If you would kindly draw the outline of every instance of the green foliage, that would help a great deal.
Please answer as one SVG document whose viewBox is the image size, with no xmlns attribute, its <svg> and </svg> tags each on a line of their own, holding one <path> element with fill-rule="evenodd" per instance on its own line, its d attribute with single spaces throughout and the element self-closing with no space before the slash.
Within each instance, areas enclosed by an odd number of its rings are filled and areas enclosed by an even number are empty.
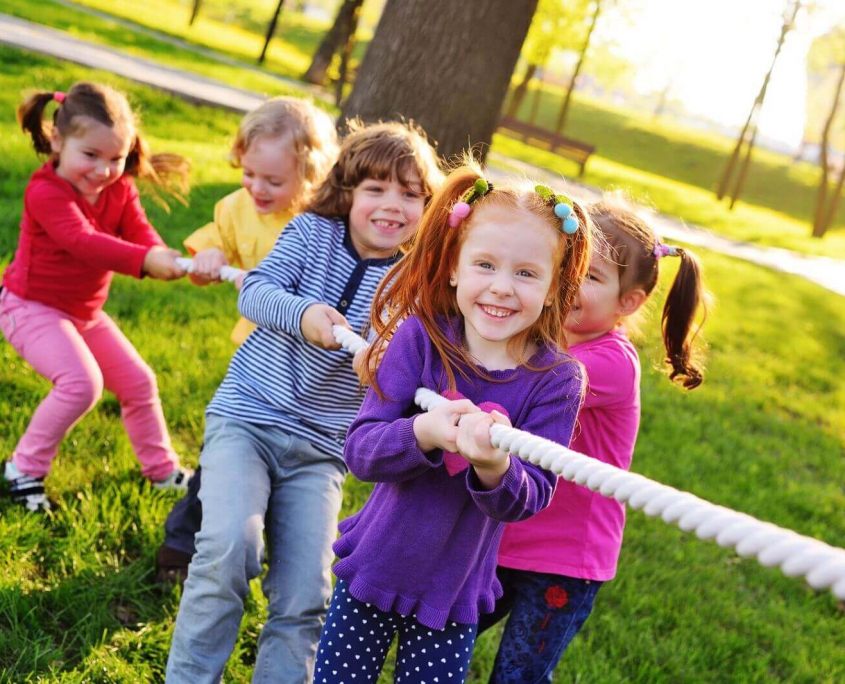
<svg viewBox="0 0 845 684">
<path fill-rule="evenodd" d="M 719 503 L 836 544 L 845 539 L 845 461 L 845 310 L 840 300 L 801 280 L 707 252 L 701 256 L 719 304 L 708 321 L 709 362 L 706 385 L 690 394 L 673 387 L 658 368 L 661 357 L 656 318 L 662 295 L 654 302 L 646 335 L 638 343 L 643 363 L 643 423 L 634 463 L 635 471 Z M 30 516 L 0 499 L 0 682 L 134 682 L 161 681 L 180 592 L 153 586 L 154 557 L 174 495 L 155 491 L 142 481 L 112 398 L 107 396 L 64 440 L 46 488 L 62 507 L 50 517 Z M 595 613 L 558 668 L 559 681 L 622 682 L 737 681 L 835 682 L 845 680 L 845 623 L 831 595 L 809 591 L 802 583 L 631 511 L 618 578 L 600 590 Z M 192 105 L 117 78 L 0 46 L 3 70 L 0 98 L 0 256 L 3 264 L 12 259 L 25 184 L 38 162 L 10 116 L 24 88 L 63 88 L 85 76 L 123 88 L 144 112 L 145 129 L 155 150 L 184 153 L 195 160 L 190 207 L 175 205 L 170 216 L 146 201 L 153 222 L 174 247 L 211 216 L 214 202 L 237 186 L 237 172 L 226 165 L 227 148 L 239 120 L 235 115 Z M 197 288 L 185 281 L 166 283 L 117 277 L 107 308 L 155 371 L 174 442 L 188 465 L 195 465 L 203 429 L 203 410 L 223 375 L 233 350 L 228 335 L 236 317 L 234 294 L 229 286 Z M 0 341 L 0 452 L 9 454 L 48 386 L 4 341 Z M 239 640 L 226 672 L 226 681 L 248 683 L 267 604 L 256 581 L 248 598 Z M 486 682 L 499 635 L 495 629 L 479 640 L 469 682 Z M 342 516 L 362 507 L 372 486 L 347 479 Z M 671 281 L 672 272 L 663 274 L 662 289 Z M 691 187 L 678 184 L 680 197 Z M 380 681 L 390 681 L 391 665 Z"/>
</svg>

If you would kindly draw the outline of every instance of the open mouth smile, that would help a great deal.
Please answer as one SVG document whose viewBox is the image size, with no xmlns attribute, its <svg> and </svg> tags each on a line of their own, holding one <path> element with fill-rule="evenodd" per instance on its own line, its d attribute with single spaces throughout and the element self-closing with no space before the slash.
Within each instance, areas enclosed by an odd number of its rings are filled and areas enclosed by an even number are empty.
<svg viewBox="0 0 845 684">
<path fill-rule="evenodd" d="M 518 312 L 511 309 L 482 304 L 478 304 L 482 311 L 489 316 L 500 319 L 509 317 Z"/>
</svg>

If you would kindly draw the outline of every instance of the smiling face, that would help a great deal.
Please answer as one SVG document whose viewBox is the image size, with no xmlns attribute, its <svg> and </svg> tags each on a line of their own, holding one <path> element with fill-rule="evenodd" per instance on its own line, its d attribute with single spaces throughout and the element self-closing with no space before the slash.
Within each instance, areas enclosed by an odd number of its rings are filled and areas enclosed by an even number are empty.
<svg viewBox="0 0 845 684">
<path fill-rule="evenodd" d="M 545 220 L 527 211 L 490 204 L 474 209 L 469 230 L 461 247 L 457 267 L 452 274 L 452 283 L 456 288 L 457 304 L 464 318 L 465 341 L 469 352 L 490 370 L 502 367 L 512 367 L 516 360 L 510 356 L 507 346 L 511 338 L 526 330 L 538 320 L 545 305 L 549 304 L 549 293 L 554 277 L 557 236 Z"/>
<path fill-rule="evenodd" d="M 618 265 L 612 261 L 605 248 L 602 253 L 598 250 L 594 251 L 587 275 L 578 293 L 575 304 L 565 322 L 566 337 L 570 344 L 580 344 L 597 338 L 614 329 L 622 317 L 627 314 L 625 298 L 622 296 Z"/>
<path fill-rule="evenodd" d="M 258 214 L 271 214 L 289 210 L 300 191 L 302 183 L 299 175 L 296 156 L 290 143 L 284 138 L 256 138 L 242 155 L 240 161 L 242 168 L 242 185 L 249 193 L 253 200 L 255 209 Z"/>
<path fill-rule="evenodd" d="M 408 179 L 408 186 L 394 178 L 389 180 L 365 179 L 352 190 L 352 204 L 349 214 L 349 225 L 351 241 L 361 259 L 384 258 L 391 256 L 416 228 L 423 211 L 425 202 L 420 179 L 417 173 L 413 171 Z"/>
<path fill-rule="evenodd" d="M 123 173 L 127 157 L 134 135 L 130 135 L 123 127 L 110 127 L 86 116 L 74 117 L 75 133 L 63 136 L 59 132 L 57 127 L 52 128 L 51 139 L 52 151 L 58 156 L 59 161 L 56 167 L 56 174 L 65 179 L 91 204 L 95 203 L 103 189 L 118 180 Z"/>
</svg>

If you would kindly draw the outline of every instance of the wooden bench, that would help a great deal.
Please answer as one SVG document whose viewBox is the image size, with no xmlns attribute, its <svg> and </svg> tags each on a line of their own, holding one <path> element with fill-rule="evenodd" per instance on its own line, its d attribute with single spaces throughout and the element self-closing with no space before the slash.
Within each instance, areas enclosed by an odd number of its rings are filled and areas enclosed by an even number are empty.
<svg viewBox="0 0 845 684">
<path fill-rule="evenodd" d="M 499 123 L 498 130 L 509 134 L 527 144 L 548 150 L 565 158 L 575 161 L 580 167 L 579 177 L 583 175 L 586 162 L 595 150 L 594 146 L 562 136 L 536 125 L 524 122 L 512 117 L 503 117 Z"/>
</svg>

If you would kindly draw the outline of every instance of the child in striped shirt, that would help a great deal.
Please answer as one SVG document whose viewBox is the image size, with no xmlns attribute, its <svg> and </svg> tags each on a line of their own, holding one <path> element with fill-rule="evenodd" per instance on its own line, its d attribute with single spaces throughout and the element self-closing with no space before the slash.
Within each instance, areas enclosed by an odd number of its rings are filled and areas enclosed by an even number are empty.
<svg viewBox="0 0 845 684">
<path fill-rule="evenodd" d="M 331 328 L 337 323 L 359 330 L 366 324 L 377 285 L 414 233 L 423 208 L 442 178 L 434 151 L 419 132 L 406 125 L 389 123 L 362 127 L 354 124 L 327 179 L 317 190 L 305 213 L 291 220 L 267 258 L 245 278 L 239 299 L 240 312 L 259 327 L 236 352 L 225 378 L 206 412 L 205 445 L 201 454 L 203 519 L 177 617 L 167 670 L 167 682 L 218 682 L 235 644 L 250 580 L 261 574 L 265 532 L 269 548 L 269 567 L 263 586 L 270 610 L 259 640 L 253 682 L 311 682 L 319 635 L 331 589 L 329 573 L 336 521 L 342 501 L 341 486 L 347 470 L 341 457 L 347 428 L 363 399 L 348 355 L 335 343 Z"/>
</svg>

